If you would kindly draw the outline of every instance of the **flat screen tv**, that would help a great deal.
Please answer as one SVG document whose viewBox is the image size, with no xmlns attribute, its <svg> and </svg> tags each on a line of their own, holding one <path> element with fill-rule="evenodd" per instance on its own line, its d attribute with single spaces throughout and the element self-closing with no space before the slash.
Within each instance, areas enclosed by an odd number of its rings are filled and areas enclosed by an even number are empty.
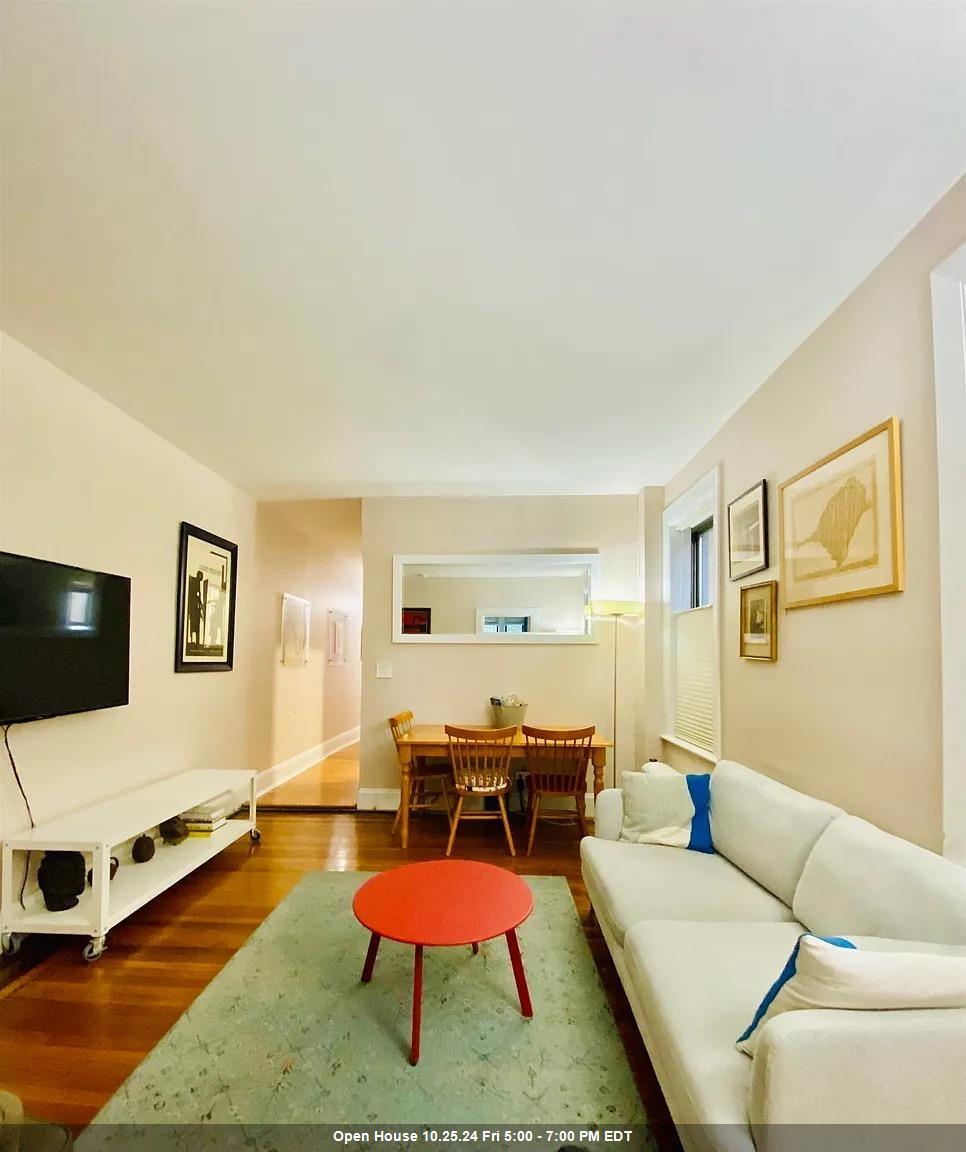
<svg viewBox="0 0 966 1152">
<path fill-rule="evenodd" d="M 128 704 L 130 629 L 130 579 L 72 567 L 0 551 L 0 725 Z"/>
</svg>

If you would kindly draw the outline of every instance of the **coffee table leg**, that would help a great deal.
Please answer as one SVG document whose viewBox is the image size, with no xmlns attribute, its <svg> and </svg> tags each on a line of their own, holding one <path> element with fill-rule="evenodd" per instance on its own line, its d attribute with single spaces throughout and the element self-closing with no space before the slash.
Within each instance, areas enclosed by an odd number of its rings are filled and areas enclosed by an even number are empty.
<svg viewBox="0 0 966 1152">
<path fill-rule="evenodd" d="M 479 954 L 479 943 L 475 941 L 472 945 L 472 951 L 474 955 Z"/>
<path fill-rule="evenodd" d="M 422 980 L 423 958 L 423 945 L 416 945 L 415 950 L 412 1019 L 412 1032 L 410 1064 L 415 1065 L 419 1062 L 420 1048 Z"/>
<path fill-rule="evenodd" d="M 511 929 L 506 935 L 515 980 L 520 1002 L 522 1016 L 532 1019 L 533 1013 L 532 1005 L 524 971 L 521 954 L 515 930 Z"/>
<path fill-rule="evenodd" d="M 375 961 L 381 938 L 377 933 L 373 932 L 369 944 L 362 974 L 362 982 L 367 983 L 371 981 Z"/>
</svg>

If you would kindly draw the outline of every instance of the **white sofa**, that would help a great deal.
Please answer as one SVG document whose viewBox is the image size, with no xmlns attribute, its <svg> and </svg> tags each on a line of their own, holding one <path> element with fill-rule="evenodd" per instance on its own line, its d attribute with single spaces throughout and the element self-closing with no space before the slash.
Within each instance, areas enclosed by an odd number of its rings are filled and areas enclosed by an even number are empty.
<svg viewBox="0 0 966 1152">
<path fill-rule="evenodd" d="M 624 799 L 621 789 L 604 790 L 597 799 L 595 834 L 581 842 L 582 870 L 587 889 L 684 1147 L 765 1152 L 802 1147 L 802 1125 L 966 1124 L 966 1009 L 879 1012 L 801 1011 L 782 1014 L 763 1027 L 754 1060 L 734 1047 L 803 931 L 966 945 L 966 869 L 738 764 L 722 760 L 712 772 L 711 825 L 716 855 L 619 841 Z"/>
</svg>

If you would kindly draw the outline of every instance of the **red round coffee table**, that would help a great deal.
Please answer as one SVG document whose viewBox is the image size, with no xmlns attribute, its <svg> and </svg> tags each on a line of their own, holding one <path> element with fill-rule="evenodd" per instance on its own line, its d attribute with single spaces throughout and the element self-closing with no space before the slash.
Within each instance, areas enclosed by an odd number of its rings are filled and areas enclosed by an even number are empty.
<svg viewBox="0 0 966 1152">
<path fill-rule="evenodd" d="M 401 866 L 373 877 L 358 890 L 353 901 L 354 916 L 372 933 L 362 974 L 362 982 L 370 982 L 381 937 L 415 946 L 412 1034 L 410 1062 L 415 1065 L 419 1060 L 423 947 L 471 945 L 476 954 L 479 942 L 505 934 L 523 1016 L 532 1018 L 533 1012 L 515 929 L 528 918 L 533 908 L 532 892 L 521 878 L 501 868 L 479 862 L 449 859 Z"/>
</svg>

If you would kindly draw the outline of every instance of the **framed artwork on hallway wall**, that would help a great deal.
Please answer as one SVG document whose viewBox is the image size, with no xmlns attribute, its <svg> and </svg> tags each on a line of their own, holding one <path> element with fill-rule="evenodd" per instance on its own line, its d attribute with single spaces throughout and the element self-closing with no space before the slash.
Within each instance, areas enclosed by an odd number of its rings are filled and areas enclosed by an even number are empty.
<svg viewBox="0 0 966 1152">
<path fill-rule="evenodd" d="M 289 667 L 300 667 L 308 663 L 311 613 L 311 605 L 309 601 L 290 594 L 283 594 L 282 618 L 281 657 L 283 665 Z"/>
<path fill-rule="evenodd" d="M 783 483 L 780 492 L 782 584 L 786 610 L 802 607 L 903 591 L 904 575 L 900 437 L 899 420 L 893 417 L 864 433 Z"/>
<path fill-rule="evenodd" d="M 767 485 L 764 479 L 728 504 L 728 541 L 729 579 L 735 581 L 768 568 L 768 540 Z"/>
<path fill-rule="evenodd" d="M 233 655 L 237 562 L 237 545 L 186 522 L 182 522 L 180 532 L 177 603 L 175 672 L 197 672 L 230 671 L 233 666 Z"/>
<path fill-rule="evenodd" d="M 328 615 L 328 664 L 333 665 L 342 665 L 346 663 L 346 628 L 347 618 L 346 613 L 339 610 L 330 609 Z"/>
</svg>

